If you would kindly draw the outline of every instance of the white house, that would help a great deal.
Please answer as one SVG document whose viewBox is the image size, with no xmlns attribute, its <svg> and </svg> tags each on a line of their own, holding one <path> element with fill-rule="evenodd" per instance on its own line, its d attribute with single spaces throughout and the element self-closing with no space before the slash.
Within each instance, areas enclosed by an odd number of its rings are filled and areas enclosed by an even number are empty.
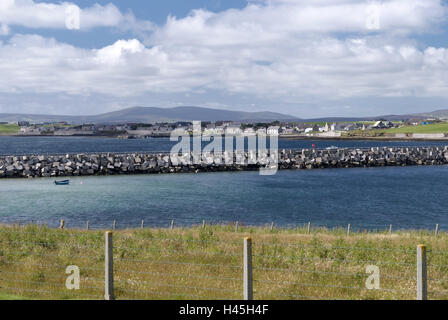
<svg viewBox="0 0 448 320">
<path fill-rule="evenodd" d="M 216 127 L 217 128 L 205 128 L 203 132 L 204 135 L 209 136 L 217 136 L 222 135 L 224 134 L 224 130 L 225 129 Z"/>
<path fill-rule="evenodd" d="M 279 127 L 277 126 L 271 126 L 269 127 L 268 127 L 267 131 L 266 131 L 268 135 L 278 135 L 279 131 Z"/>
<path fill-rule="evenodd" d="M 252 128 L 246 128 L 244 131 L 244 135 L 255 135 L 255 130 Z"/>
<path fill-rule="evenodd" d="M 281 133 L 284 134 L 293 134 L 294 132 L 294 128 L 290 128 L 284 127 L 281 129 Z"/>
<path fill-rule="evenodd" d="M 229 135 L 239 135 L 243 132 L 242 131 L 240 127 L 241 126 L 233 125 L 229 125 L 228 127 L 227 125 L 225 132 Z"/>
<path fill-rule="evenodd" d="M 267 133 L 267 132 L 266 128 L 261 128 L 256 130 L 257 134 L 262 135 L 266 135 Z"/>
<path fill-rule="evenodd" d="M 375 129 L 380 129 L 388 127 L 381 121 L 378 121 L 371 127 Z"/>
<path fill-rule="evenodd" d="M 313 132 L 313 128 L 306 128 L 304 132 L 306 133 L 310 133 Z"/>
</svg>

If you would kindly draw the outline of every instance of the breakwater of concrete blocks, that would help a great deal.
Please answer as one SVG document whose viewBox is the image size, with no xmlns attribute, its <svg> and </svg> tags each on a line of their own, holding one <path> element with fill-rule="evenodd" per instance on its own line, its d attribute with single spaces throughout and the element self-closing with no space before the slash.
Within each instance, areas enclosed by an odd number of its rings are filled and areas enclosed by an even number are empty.
<svg viewBox="0 0 448 320">
<path fill-rule="evenodd" d="M 183 154 L 175 162 L 169 153 L 139 153 L 117 154 L 108 153 L 88 154 L 42 155 L 6 156 L 0 156 L 0 178 L 78 176 L 128 174 L 146 174 L 188 172 L 192 173 L 222 171 L 233 171 L 256 170 L 267 165 L 266 159 L 259 158 L 255 162 L 247 152 L 233 154 L 233 161 L 229 161 L 229 154 L 215 154 L 211 153 L 203 154 L 201 162 L 191 154 Z M 366 149 L 320 149 L 278 150 L 278 169 L 350 168 L 355 167 L 402 166 L 423 165 L 441 165 L 448 164 L 448 146 L 440 147 L 378 147 Z"/>
</svg>

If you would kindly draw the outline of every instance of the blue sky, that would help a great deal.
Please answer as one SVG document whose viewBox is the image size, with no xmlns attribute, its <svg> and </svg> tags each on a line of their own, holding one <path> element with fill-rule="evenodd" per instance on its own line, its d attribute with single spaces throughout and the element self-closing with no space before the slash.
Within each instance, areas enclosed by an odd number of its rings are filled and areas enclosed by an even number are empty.
<svg viewBox="0 0 448 320">
<path fill-rule="evenodd" d="M 448 108 L 448 36 L 447 1 L 433 0 L 386 0 L 380 1 L 348 0 L 172 0 L 158 1 L 86 0 L 67 2 L 44 0 L 0 0 L 0 112 L 71 114 L 95 114 L 137 105 L 166 107 L 192 105 L 234 110 L 257 111 L 266 110 L 306 117 L 379 115 L 429 111 Z M 79 27 L 73 24 L 79 16 Z"/>
</svg>

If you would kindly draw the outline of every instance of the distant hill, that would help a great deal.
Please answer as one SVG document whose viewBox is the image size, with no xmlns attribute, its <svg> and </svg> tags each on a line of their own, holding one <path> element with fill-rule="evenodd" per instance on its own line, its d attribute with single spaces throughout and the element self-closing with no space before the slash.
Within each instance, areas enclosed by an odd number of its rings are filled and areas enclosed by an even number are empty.
<svg viewBox="0 0 448 320">
<path fill-rule="evenodd" d="M 131 123 L 145 123 L 171 121 L 218 121 L 222 120 L 227 121 L 243 121 L 247 122 L 268 121 L 296 121 L 301 120 L 296 117 L 284 114 L 271 112 L 252 112 L 234 111 L 197 107 L 189 107 L 184 107 L 167 108 L 145 107 L 134 107 L 112 112 L 97 115 L 85 116 L 44 115 L 28 114 L 0 114 L 0 121 L 17 122 L 17 121 L 48 122 L 65 121 L 71 123 Z"/>
<path fill-rule="evenodd" d="M 0 113 L 0 121 L 11 122 L 23 121 L 38 122 L 53 122 L 64 121 L 77 124 L 84 123 L 141 123 L 166 122 L 177 121 L 208 121 L 263 122 L 279 121 L 290 122 L 308 122 L 312 121 L 325 122 L 368 121 L 378 120 L 399 121 L 401 120 L 435 118 L 448 119 L 448 109 L 440 110 L 424 113 L 396 115 L 385 115 L 365 117 L 326 117 L 310 119 L 301 119 L 290 115 L 272 112 L 255 112 L 233 111 L 200 107 L 188 106 L 168 108 L 146 107 L 132 107 L 117 111 L 95 115 L 83 116 L 55 115 L 21 114 L 16 114 Z"/>
<path fill-rule="evenodd" d="M 443 110 L 438 110 L 431 112 L 423 113 L 419 113 L 413 115 L 425 118 L 435 118 L 444 119 L 448 119 L 448 109 L 441 109 Z"/>
<path fill-rule="evenodd" d="M 22 114 L 4 113 L 0 113 L 0 122 L 16 122 L 20 121 L 41 122 L 51 122 L 64 121 L 76 123 L 78 119 L 82 119 L 84 117 L 70 116 L 50 115 L 28 114 Z"/>
<path fill-rule="evenodd" d="M 348 122 L 365 121 L 369 121 L 374 118 L 370 117 L 366 117 L 364 118 L 358 117 L 324 117 L 322 118 L 317 118 L 307 119 L 303 119 L 301 122 Z"/>
<path fill-rule="evenodd" d="M 232 111 L 199 107 L 183 107 L 167 108 L 145 107 L 135 107 L 113 112 L 90 117 L 96 122 L 118 122 L 122 121 L 131 122 L 143 122 L 166 121 L 217 121 L 221 120 L 236 121 L 264 121 L 287 120 L 298 120 L 298 118 L 288 115 L 271 112 L 254 112 Z"/>
<path fill-rule="evenodd" d="M 417 120 L 421 119 L 421 120 L 425 119 L 429 117 L 435 117 L 433 116 L 426 116 L 422 114 L 404 114 L 402 115 L 382 115 L 378 116 L 356 117 L 330 117 L 318 118 L 302 120 L 303 121 L 308 122 L 345 122 L 368 121 L 374 121 L 378 120 L 393 121 L 406 121 L 412 119 Z"/>
</svg>

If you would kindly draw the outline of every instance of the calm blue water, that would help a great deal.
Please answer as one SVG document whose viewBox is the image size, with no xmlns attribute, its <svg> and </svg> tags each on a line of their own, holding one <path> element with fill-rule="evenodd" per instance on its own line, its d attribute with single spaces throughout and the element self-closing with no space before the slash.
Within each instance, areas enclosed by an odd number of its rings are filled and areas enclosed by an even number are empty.
<svg viewBox="0 0 448 320">
<path fill-rule="evenodd" d="M 71 178 L 71 186 L 55 186 L 52 179 L 0 179 L 0 222 L 37 221 L 56 226 L 60 219 L 65 219 L 69 227 L 85 226 L 87 219 L 93 227 L 111 227 L 113 220 L 117 220 L 118 227 L 138 227 L 144 218 L 146 226 L 169 226 L 171 219 L 175 219 L 176 225 L 200 224 L 204 218 L 208 222 L 242 221 L 243 225 L 250 224 L 261 225 L 272 221 L 281 226 L 290 226 L 310 221 L 314 224 L 332 226 L 351 224 L 353 228 L 373 228 L 392 224 L 396 227 L 433 228 L 437 222 L 444 228 L 448 228 L 448 207 L 445 202 L 448 197 L 448 166 L 396 167 L 281 171 L 275 176 L 261 176 L 254 172 L 148 175 Z"/>
<path fill-rule="evenodd" d="M 172 146 L 178 142 L 172 142 L 167 138 L 133 139 L 121 139 L 90 137 L 16 137 L 0 136 L 0 155 L 44 154 L 84 153 L 95 152 L 155 152 L 170 151 Z M 371 141 L 359 140 L 355 141 L 343 140 L 295 140 L 279 139 L 279 149 L 311 148 L 313 143 L 318 148 L 324 148 L 332 146 L 341 147 L 355 147 L 359 148 L 364 147 L 389 146 L 418 146 L 447 145 L 447 141 Z"/>
</svg>

